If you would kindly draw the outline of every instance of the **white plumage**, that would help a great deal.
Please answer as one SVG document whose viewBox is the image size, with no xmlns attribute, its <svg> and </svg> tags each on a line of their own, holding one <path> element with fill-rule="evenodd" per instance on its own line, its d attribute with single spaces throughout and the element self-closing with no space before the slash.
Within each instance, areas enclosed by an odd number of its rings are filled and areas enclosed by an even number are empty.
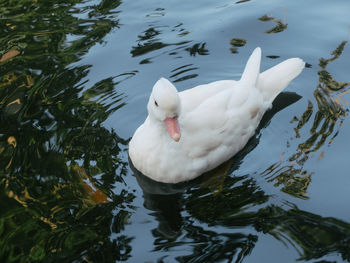
<svg viewBox="0 0 350 263">
<path fill-rule="evenodd" d="M 192 179 L 216 167 L 230 158 L 243 148 L 255 131 L 265 111 L 270 108 L 275 97 L 296 77 L 300 74 L 305 65 L 301 59 L 297 58 L 288 59 L 260 74 L 261 48 L 256 48 L 248 60 L 240 81 L 228 80 L 222 80 L 199 86 L 179 93 L 171 82 L 163 78 L 157 81 L 153 88 L 147 107 L 149 114 L 145 121 L 135 132 L 129 144 L 129 154 L 135 168 L 147 176 L 154 180 L 166 183 L 176 183 Z"/>
</svg>

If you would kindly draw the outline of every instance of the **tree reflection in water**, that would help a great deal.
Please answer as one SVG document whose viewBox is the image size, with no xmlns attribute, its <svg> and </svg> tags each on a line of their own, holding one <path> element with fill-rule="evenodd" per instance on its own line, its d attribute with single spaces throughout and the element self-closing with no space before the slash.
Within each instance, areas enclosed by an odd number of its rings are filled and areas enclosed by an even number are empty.
<svg viewBox="0 0 350 263">
<path fill-rule="evenodd" d="M 292 246 L 297 250 L 300 256 L 299 260 L 311 260 L 335 253 L 339 253 L 344 260 L 350 261 L 350 245 L 349 241 L 350 231 L 350 224 L 334 218 L 329 217 L 325 218 L 299 209 L 295 206 L 288 204 L 273 204 L 269 196 L 260 189 L 255 180 L 249 176 L 233 177 L 221 174 L 225 179 L 220 190 L 216 191 L 211 187 L 205 187 L 208 178 L 200 178 L 188 184 L 170 185 L 154 182 L 142 175 L 136 174 L 140 185 L 144 190 L 145 206 L 159 223 L 158 227 L 152 231 L 155 238 L 154 245 L 156 251 L 178 251 L 183 249 L 185 255 L 176 257 L 177 262 L 240 262 L 251 253 L 259 239 L 259 234 L 269 234 L 287 246 Z M 146 191 L 154 191 L 158 194 L 153 194 Z"/>
<path fill-rule="evenodd" d="M 274 182 L 276 186 L 282 186 L 281 190 L 291 195 L 305 199 L 307 198 L 307 189 L 311 181 L 313 173 L 303 169 L 303 166 L 309 158 L 311 153 L 319 152 L 321 147 L 327 143 L 331 144 L 337 135 L 344 119 L 347 115 L 347 106 L 340 98 L 349 91 L 345 88 L 349 87 L 350 83 L 337 82 L 326 69 L 328 64 L 340 57 L 347 42 L 343 41 L 332 53 L 332 57 L 328 59 L 321 58 L 319 61 L 320 71 L 318 72 L 319 78 L 319 83 L 317 88 L 314 93 L 317 104 L 317 112 L 314 114 L 314 105 L 309 101 L 308 106 L 300 118 L 296 117 L 291 121 L 298 123 L 295 128 L 296 138 L 300 138 L 300 132 L 303 127 L 308 124 L 312 116 L 314 116 L 313 122 L 309 131 L 310 135 L 306 140 L 298 145 L 297 152 L 288 158 L 287 162 L 279 162 L 274 164 L 264 171 L 263 175 L 267 178 L 269 182 Z M 323 158 L 325 153 L 322 150 L 319 154 L 319 159 Z"/>
<path fill-rule="evenodd" d="M 85 87 L 84 79 L 89 71 L 90 65 L 70 66 L 77 61 L 94 45 L 101 42 L 111 30 L 120 26 L 117 17 L 117 8 L 121 2 L 105 0 L 96 5 L 91 5 L 87 2 L 70 0 L 59 3 L 51 1 L 21 1 L 2 1 L 0 5 L 1 13 L 11 21 L 1 27 L 0 36 L 0 77 L 0 194 L 1 202 L 0 233 L 0 262 L 43 262 L 102 261 L 109 262 L 129 259 L 131 248 L 129 244 L 132 239 L 122 234 L 125 225 L 130 214 L 130 204 L 135 196 L 127 191 L 112 191 L 122 183 L 128 163 L 120 158 L 122 149 L 127 143 L 114 132 L 106 129 L 101 124 L 111 113 L 124 105 L 123 95 L 114 88 L 122 81 L 134 75 L 134 72 L 127 72 L 115 77 L 102 80 L 89 88 Z M 116 238 L 111 238 L 111 225 Z"/>
<path fill-rule="evenodd" d="M 102 43 L 107 34 L 122 26 L 119 22 L 119 1 L 106 0 L 89 2 L 76 0 L 56 1 L 18 1 L 1 1 L 2 26 L 0 30 L 0 244 L 0 262 L 106 262 L 127 261 L 131 259 L 133 237 L 126 228 L 134 211 L 134 194 L 124 182 L 128 167 L 126 156 L 127 141 L 102 125 L 109 115 L 125 105 L 125 95 L 118 91 L 119 84 L 135 75 L 137 71 L 119 72 L 116 76 L 103 79 L 88 88 L 86 80 L 91 66 L 78 63 L 96 43 Z M 335 218 L 326 218 L 301 210 L 290 204 L 278 204 L 262 190 L 252 175 L 237 176 L 232 174 L 239 166 L 242 158 L 258 144 L 259 132 L 241 153 L 218 169 L 190 183 L 170 186 L 147 181 L 142 175 L 135 174 L 144 192 L 144 205 L 159 224 L 152 231 L 155 251 L 184 250 L 173 259 L 179 262 L 243 261 L 253 250 L 261 234 L 269 234 L 285 244 L 296 247 L 301 259 L 310 260 L 334 253 L 340 254 L 344 260 L 350 260 L 349 245 L 350 225 Z M 322 146 L 333 141 L 347 112 L 342 99 L 350 83 L 335 82 L 326 67 L 341 55 L 346 42 L 342 42 L 330 58 L 320 60 L 319 86 L 315 92 L 318 109 L 311 102 L 303 115 L 296 119 L 296 136 L 314 118 L 309 138 L 299 145 L 298 150 L 286 162 L 273 165 L 263 174 L 268 180 L 282 186 L 282 191 L 305 199 L 312 174 L 302 168 L 312 152 L 319 152 Z M 205 40 L 187 40 L 166 42 L 162 36 L 163 30 L 169 30 L 182 39 L 190 34 L 181 22 L 173 26 L 160 26 L 154 23 L 141 33 L 130 51 L 133 57 L 142 57 L 141 64 L 151 63 L 156 57 L 165 54 L 176 58 L 183 54 L 192 58 L 209 54 Z M 197 77 L 199 66 L 186 60 L 184 64 L 177 64 L 171 74 L 174 82 Z M 165 10 L 160 8 L 148 17 L 162 17 Z M 281 32 L 287 27 L 274 20 L 278 25 L 271 33 Z M 289 104 L 299 98 L 289 95 L 284 97 Z M 273 111 L 267 115 L 261 126 L 266 124 Z"/>
</svg>

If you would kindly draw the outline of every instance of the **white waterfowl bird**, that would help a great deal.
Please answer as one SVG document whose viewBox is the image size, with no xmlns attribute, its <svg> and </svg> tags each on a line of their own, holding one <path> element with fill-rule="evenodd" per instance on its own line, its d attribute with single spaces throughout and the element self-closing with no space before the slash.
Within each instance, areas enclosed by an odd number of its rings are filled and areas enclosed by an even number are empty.
<svg viewBox="0 0 350 263">
<path fill-rule="evenodd" d="M 148 115 L 145 121 L 135 132 L 129 144 L 129 155 L 135 168 L 145 175 L 156 181 L 167 183 L 175 183 L 190 180 L 218 166 L 229 159 L 244 147 L 257 128 L 266 110 L 270 108 L 274 99 L 291 81 L 301 73 L 306 64 L 299 58 L 293 58 L 286 60 L 260 74 L 261 49 L 259 47 L 254 50 L 247 63 L 240 81 L 228 80 L 222 80 L 198 86 L 191 89 L 179 92 L 171 82 L 164 78 L 159 79 L 154 86 L 147 105 Z"/>
</svg>

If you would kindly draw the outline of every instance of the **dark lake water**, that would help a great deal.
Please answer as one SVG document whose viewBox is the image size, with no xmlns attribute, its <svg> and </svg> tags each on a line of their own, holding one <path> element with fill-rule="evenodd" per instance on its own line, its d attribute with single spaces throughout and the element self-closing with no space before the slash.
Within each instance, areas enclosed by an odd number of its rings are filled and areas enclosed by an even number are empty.
<svg viewBox="0 0 350 263">
<path fill-rule="evenodd" d="M 323 0 L 293 1 L 289 0 L 149 1 L 106 0 L 98 1 L 65 0 L 60 1 L 20 0 L 1 0 L 0 8 L 0 262 L 296 262 L 350 262 L 350 194 L 349 155 L 350 43 L 350 2 L 346 0 Z M 239 79 L 249 54 L 257 45 L 263 49 L 262 71 L 289 57 L 300 57 L 308 63 L 302 74 L 287 87 L 285 94 L 277 99 L 274 107 L 242 152 L 214 171 L 188 183 L 168 185 L 153 182 L 131 169 L 128 157 L 128 141 L 147 115 L 146 105 L 152 86 L 161 77 L 167 77 L 181 90 L 219 79 Z"/>
</svg>

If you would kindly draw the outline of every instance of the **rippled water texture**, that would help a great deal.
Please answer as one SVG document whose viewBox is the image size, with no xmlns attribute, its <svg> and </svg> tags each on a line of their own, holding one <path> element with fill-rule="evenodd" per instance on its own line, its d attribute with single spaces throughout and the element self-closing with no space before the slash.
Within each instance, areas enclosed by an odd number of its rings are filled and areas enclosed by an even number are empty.
<svg viewBox="0 0 350 263">
<path fill-rule="evenodd" d="M 59 1 L 22 0 L 1 0 L 0 8 L 0 262 L 284 262 L 350 262 L 350 216 L 349 137 L 350 131 L 349 112 L 350 25 L 349 18 L 350 2 L 345 0 L 290 1 L 284 0 L 154 1 L 107 0 L 95 1 L 67 0 Z M 146 116 L 146 103 L 153 84 L 162 76 L 170 79 L 181 90 L 219 79 L 239 79 L 248 55 L 257 45 L 263 48 L 262 70 L 287 58 L 298 56 L 308 62 L 305 70 L 274 103 L 274 108 L 266 115 L 255 136 L 239 154 L 215 170 L 191 182 L 175 185 L 155 183 L 133 170 L 128 159 L 128 141 Z"/>
</svg>

